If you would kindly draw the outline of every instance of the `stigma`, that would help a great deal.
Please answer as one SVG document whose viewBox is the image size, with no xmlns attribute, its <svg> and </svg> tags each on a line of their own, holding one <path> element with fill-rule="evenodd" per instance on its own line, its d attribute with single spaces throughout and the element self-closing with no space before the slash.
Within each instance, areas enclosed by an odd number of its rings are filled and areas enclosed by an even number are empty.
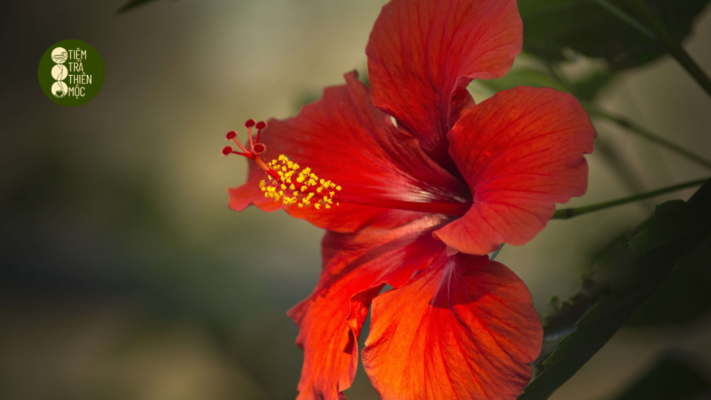
<svg viewBox="0 0 711 400">
<path fill-rule="evenodd" d="M 262 153 L 266 151 L 266 146 L 260 142 L 262 130 L 266 127 L 266 123 L 263 120 L 257 123 L 251 119 L 245 122 L 245 126 L 248 130 L 249 142 L 250 150 L 246 149 L 238 140 L 236 131 L 231 131 L 226 134 L 226 139 L 234 142 L 243 152 L 235 151 L 230 145 L 223 148 L 222 153 L 225 157 L 230 154 L 235 154 L 255 160 Z M 257 136 L 255 141 L 252 130 L 254 126 L 257 130 Z"/>
</svg>

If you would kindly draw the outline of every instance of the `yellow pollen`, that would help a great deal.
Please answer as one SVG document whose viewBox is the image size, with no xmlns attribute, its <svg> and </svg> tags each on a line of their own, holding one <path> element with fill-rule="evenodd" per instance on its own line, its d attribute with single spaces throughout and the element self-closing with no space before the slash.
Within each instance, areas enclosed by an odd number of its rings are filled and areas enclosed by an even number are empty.
<svg viewBox="0 0 711 400">
<path fill-rule="evenodd" d="M 320 178 L 308 167 L 302 169 L 299 164 L 289 160 L 285 155 L 281 155 L 276 159 L 266 164 L 278 175 L 279 179 L 275 179 L 272 175 L 268 175 L 268 180 L 263 180 L 259 182 L 260 189 L 264 192 L 265 198 L 270 198 L 277 202 L 281 202 L 285 205 L 295 204 L 300 208 L 314 206 L 315 209 L 320 210 L 322 206 L 328 209 L 334 204 L 333 199 L 336 193 L 333 189 L 340 190 L 342 188 L 331 181 Z"/>
</svg>

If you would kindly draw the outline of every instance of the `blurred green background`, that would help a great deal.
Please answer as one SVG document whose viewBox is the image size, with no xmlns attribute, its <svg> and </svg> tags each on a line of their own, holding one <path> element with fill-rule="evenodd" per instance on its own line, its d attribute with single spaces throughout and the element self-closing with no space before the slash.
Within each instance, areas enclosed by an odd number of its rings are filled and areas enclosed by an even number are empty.
<svg viewBox="0 0 711 400">
<path fill-rule="evenodd" d="M 342 73 L 356 68 L 365 73 L 364 45 L 384 0 L 262 0 L 160 1 L 117 15 L 124 1 L 61 0 L 4 2 L 0 7 L 2 55 L 0 59 L 0 127 L 0 399 L 290 399 L 295 397 L 303 353 L 293 344 L 298 330 L 284 312 L 310 293 L 319 277 L 321 231 L 280 211 L 269 215 L 252 208 L 240 214 L 227 209 L 227 188 L 242 184 L 247 173 L 244 159 L 220 156 L 226 131 L 241 130 L 246 119 L 285 118 L 297 112 L 304 99 L 316 98 L 324 86 L 342 83 Z M 649 201 L 549 224 L 544 232 L 524 247 L 505 247 L 497 259 L 512 268 L 530 287 L 537 309 L 543 315 L 551 295 L 567 298 L 576 292 L 593 254 L 620 233 L 649 217 L 655 203 L 674 198 L 687 199 L 693 189 Z M 699 154 L 711 155 L 711 101 L 673 60 L 665 57 L 645 66 L 622 72 L 600 92 L 598 103 Z M 697 363 L 711 363 L 711 314 L 684 323 L 623 330 L 555 395 L 555 399 L 601 399 L 616 395 L 669 349 L 691 354 Z M 591 172 L 588 194 L 571 205 L 589 204 L 707 176 L 709 171 L 643 141 L 608 123 L 595 121 L 608 152 L 597 151 L 588 157 Z M 37 81 L 38 60 L 48 47 L 63 39 L 85 40 L 100 52 L 107 68 L 103 91 L 90 103 L 70 109 L 47 100 Z M 705 71 L 711 71 L 711 10 L 703 12 L 685 46 Z M 599 60 L 578 59 L 561 67 L 572 78 L 605 69 Z M 378 398 L 361 369 L 347 396 L 352 400 Z M 475 82 L 469 88 L 479 102 L 493 93 Z M 521 56 L 514 69 L 534 64 L 535 60 Z M 625 172 L 618 174 L 609 152 Z"/>
</svg>

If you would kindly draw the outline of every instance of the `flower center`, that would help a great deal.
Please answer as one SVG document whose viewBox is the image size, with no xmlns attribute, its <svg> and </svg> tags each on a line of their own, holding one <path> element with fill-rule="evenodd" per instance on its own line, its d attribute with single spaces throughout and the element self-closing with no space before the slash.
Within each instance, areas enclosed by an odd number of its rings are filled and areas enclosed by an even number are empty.
<svg viewBox="0 0 711 400">
<path fill-rule="evenodd" d="M 472 202 L 463 203 L 455 202 L 412 202 L 382 198 L 376 198 L 349 194 L 341 191 L 342 187 L 332 181 L 319 178 L 308 166 L 304 168 L 284 155 L 280 155 L 269 163 L 265 163 L 259 155 L 266 151 L 266 146 L 260 142 L 261 131 L 266 127 L 266 123 L 262 121 L 257 123 L 250 119 L 244 124 L 249 133 L 249 143 L 251 149 L 247 150 L 237 139 L 237 133 L 232 131 L 227 134 L 226 138 L 235 142 L 242 152 L 236 151 L 230 146 L 226 146 L 222 151 L 222 155 L 236 154 L 253 160 L 263 170 L 267 173 L 267 180 L 260 181 L 259 185 L 265 196 L 286 205 L 296 204 L 300 208 L 313 206 L 317 210 L 322 208 L 329 209 L 333 206 L 339 206 L 340 202 L 401 210 L 458 216 L 462 216 L 471 208 Z M 257 128 L 257 137 L 255 142 L 252 131 L 253 126 Z"/>
<path fill-rule="evenodd" d="M 236 132 L 232 131 L 227 134 L 226 138 L 235 142 L 242 152 L 236 151 L 230 146 L 223 148 L 222 155 L 236 154 L 254 160 L 257 165 L 267 173 L 267 180 L 260 181 L 260 187 L 266 197 L 286 205 L 295 204 L 300 208 L 313 206 L 317 209 L 323 207 L 327 209 L 334 205 L 334 195 L 343 188 L 330 181 L 321 179 L 307 167 L 302 169 L 298 164 L 291 161 L 284 154 L 266 164 L 259 155 L 266 150 L 266 146 L 260 142 L 261 131 L 266 127 L 266 123 L 262 121 L 257 123 L 250 119 L 244 124 L 248 130 L 250 149 L 248 150 L 238 141 Z M 253 126 L 257 128 L 257 137 L 255 142 L 252 131 Z M 335 206 L 341 205 L 336 201 Z"/>
</svg>

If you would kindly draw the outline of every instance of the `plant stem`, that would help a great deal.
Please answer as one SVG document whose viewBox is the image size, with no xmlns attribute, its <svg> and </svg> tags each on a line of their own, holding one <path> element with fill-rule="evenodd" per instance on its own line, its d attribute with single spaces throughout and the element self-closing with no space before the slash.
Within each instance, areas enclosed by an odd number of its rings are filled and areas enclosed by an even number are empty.
<svg viewBox="0 0 711 400">
<path fill-rule="evenodd" d="M 617 7 L 606 0 L 595 0 L 595 2 L 605 9 L 625 22 L 629 25 L 650 38 L 656 40 L 656 35 L 646 27 L 638 21 Z"/>
<path fill-rule="evenodd" d="M 588 112 L 592 114 L 608 120 L 628 129 L 633 132 L 646 139 L 662 146 L 707 168 L 711 168 L 711 161 L 700 156 L 650 132 L 636 124 L 623 117 L 608 113 L 597 108 L 591 105 L 586 105 Z"/>
<path fill-rule="evenodd" d="M 674 57 L 681 65 L 696 81 L 706 92 L 711 97 L 711 80 L 680 44 L 654 12 L 646 0 L 632 0 L 639 13 L 639 16 L 646 25 L 657 37 L 672 57 Z"/>
<path fill-rule="evenodd" d="M 669 187 L 624 198 L 592 205 L 574 208 L 561 209 L 557 209 L 552 219 L 567 219 L 584 214 L 609 208 L 642 200 L 654 197 L 676 191 L 692 187 L 701 185 L 706 182 L 708 178 L 692 181 Z"/>
</svg>

